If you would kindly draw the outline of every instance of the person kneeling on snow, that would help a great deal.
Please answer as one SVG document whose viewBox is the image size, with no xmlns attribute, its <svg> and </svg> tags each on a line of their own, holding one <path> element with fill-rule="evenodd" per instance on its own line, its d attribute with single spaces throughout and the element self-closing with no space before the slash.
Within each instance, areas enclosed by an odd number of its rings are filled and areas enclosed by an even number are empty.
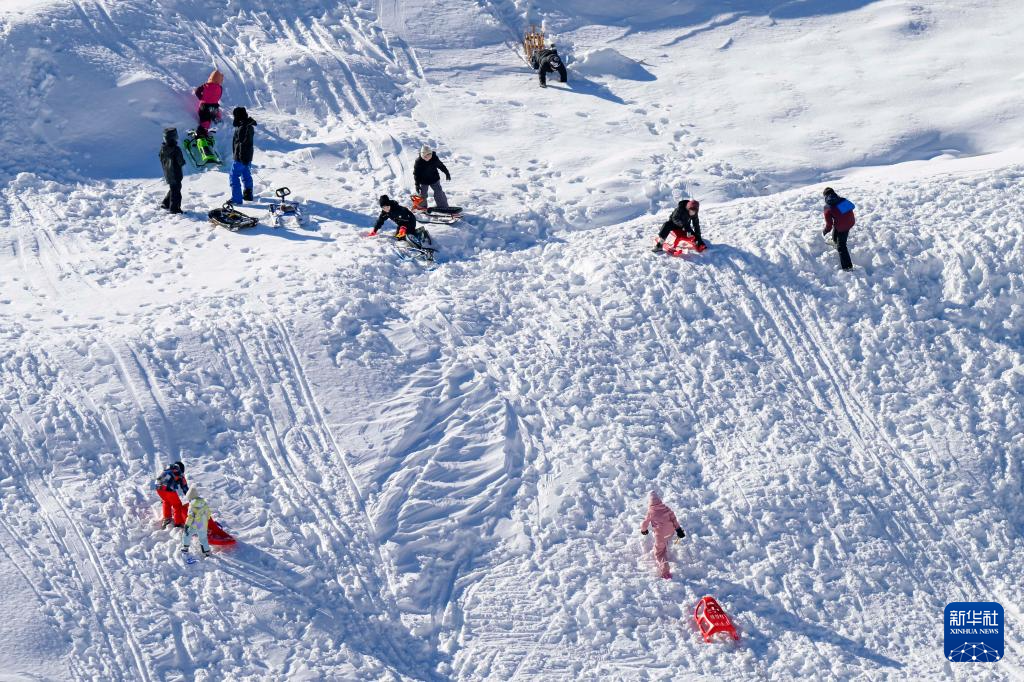
<svg viewBox="0 0 1024 682">
<path fill-rule="evenodd" d="M 165 181 L 168 183 L 169 189 L 161 204 L 163 208 L 173 214 L 181 214 L 181 190 L 183 178 L 183 169 L 185 162 L 182 151 L 178 144 L 178 136 L 177 129 L 172 127 L 164 129 L 164 141 L 159 153 Z"/>
<path fill-rule="evenodd" d="M 539 79 L 540 87 L 546 87 L 546 74 L 558 71 L 560 82 L 567 83 L 567 73 L 565 65 L 561 60 L 553 43 L 549 48 L 535 51 L 531 56 L 531 66 L 539 71 Z"/>
<path fill-rule="evenodd" d="M 381 212 L 369 236 L 375 236 L 379 230 L 388 219 L 392 220 L 398 227 L 394 237 L 398 239 L 405 239 L 407 235 L 419 237 L 419 231 L 416 225 L 416 219 L 412 212 L 398 203 L 385 194 L 380 196 L 379 201 Z"/>
<path fill-rule="evenodd" d="M 436 207 L 444 209 L 450 207 L 440 182 L 440 172 L 444 173 L 446 181 L 451 181 L 451 176 L 448 170 L 438 156 L 428 145 L 424 144 L 415 162 L 413 171 L 416 194 L 426 199 L 428 188 L 433 190 Z"/>
<path fill-rule="evenodd" d="M 663 225 L 655 242 L 653 250 L 657 254 L 663 251 L 663 244 L 669 233 L 674 233 L 675 237 L 673 248 L 677 247 L 680 241 L 686 237 L 695 237 L 694 246 L 700 251 L 706 246 L 701 236 L 699 216 L 699 202 L 692 199 L 685 199 L 680 201 L 668 220 Z"/>
<path fill-rule="evenodd" d="M 181 551 L 184 554 L 188 554 L 192 536 L 197 536 L 200 541 L 201 550 L 204 556 L 208 556 L 211 552 L 207 538 L 208 526 L 212 513 L 207 503 L 199 494 L 194 486 L 189 492 L 187 498 L 189 502 L 188 512 Z"/>
<path fill-rule="evenodd" d="M 234 130 L 232 142 L 233 162 L 230 174 L 230 182 L 232 194 L 231 202 L 236 205 L 253 200 L 253 181 L 251 173 L 251 165 L 254 154 L 254 128 L 257 122 L 250 117 L 244 107 L 236 107 L 233 111 L 233 122 Z M 244 194 L 241 186 L 244 181 Z"/>
<path fill-rule="evenodd" d="M 685 533 L 680 526 L 673 511 L 664 504 L 656 491 L 650 491 L 649 509 L 641 525 L 640 533 L 647 536 L 649 529 L 653 529 L 655 542 L 655 558 L 663 578 L 671 578 L 667 557 L 667 541 L 674 534 L 679 538 L 685 537 Z"/>
<path fill-rule="evenodd" d="M 187 506 L 183 505 L 179 496 L 187 493 L 189 489 L 184 473 L 184 465 L 180 460 L 169 466 L 156 480 L 156 489 L 162 501 L 163 528 L 165 528 L 173 522 L 176 528 L 185 526 Z"/>
</svg>

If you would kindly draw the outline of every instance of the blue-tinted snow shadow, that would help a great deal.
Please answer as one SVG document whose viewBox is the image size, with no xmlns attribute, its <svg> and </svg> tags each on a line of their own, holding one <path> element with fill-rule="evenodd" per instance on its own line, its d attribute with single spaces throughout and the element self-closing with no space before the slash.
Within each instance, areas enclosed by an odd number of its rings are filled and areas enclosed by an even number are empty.
<svg viewBox="0 0 1024 682">
<path fill-rule="evenodd" d="M 669 44 L 674 44 L 701 32 L 726 25 L 745 17 L 762 17 L 774 20 L 790 20 L 839 14 L 856 10 L 874 3 L 879 0 L 793 0 L 789 2 L 767 3 L 760 0 L 735 0 L 711 3 L 697 3 L 678 0 L 651 4 L 635 4 L 635 14 L 623 16 L 622 3 L 610 0 L 539 0 L 531 8 L 538 21 L 542 20 L 552 33 L 565 33 L 589 25 L 617 26 L 628 29 L 618 40 L 631 34 L 648 31 L 687 28 L 692 29 Z"/>
<path fill-rule="evenodd" d="M 305 610 L 304 618 L 324 632 L 335 634 L 354 650 L 383 662 L 403 677 L 420 680 L 439 680 L 443 678 L 434 671 L 435 655 L 428 643 L 413 636 L 393 614 L 372 610 L 369 599 L 357 605 L 352 603 L 340 588 L 332 590 L 324 589 L 321 582 L 301 573 L 254 545 L 240 544 L 219 554 L 213 560 L 217 569 L 241 582 L 278 598 L 287 606 Z"/>
<path fill-rule="evenodd" d="M 606 86 L 586 78 L 570 70 L 569 76 L 569 82 L 564 84 L 549 78 L 548 82 L 549 88 L 554 88 L 561 91 L 593 96 L 616 104 L 625 105 L 626 101 L 616 95 Z"/>
<path fill-rule="evenodd" d="M 832 645 L 847 657 L 866 660 L 882 668 L 902 669 L 905 664 L 872 650 L 862 643 L 843 636 L 828 628 L 801 618 L 790 612 L 780 603 L 735 582 L 711 579 L 704 583 L 695 585 L 698 594 L 711 594 L 720 602 L 741 635 L 741 642 L 760 658 L 769 657 L 772 644 L 778 637 L 779 631 L 787 631 L 806 637 L 813 642 Z M 745 618 L 743 614 L 755 614 L 769 622 L 772 627 L 772 632 L 763 632 Z"/>
</svg>

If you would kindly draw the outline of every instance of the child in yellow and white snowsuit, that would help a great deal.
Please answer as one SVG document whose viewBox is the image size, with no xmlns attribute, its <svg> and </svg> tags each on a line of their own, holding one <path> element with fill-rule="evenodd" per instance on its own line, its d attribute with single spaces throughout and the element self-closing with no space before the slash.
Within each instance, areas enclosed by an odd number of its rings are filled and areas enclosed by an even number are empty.
<svg viewBox="0 0 1024 682">
<path fill-rule="evenodd" d="M 212 513 L 206 501 L 199 495 L 197 487 L 193 486 L 188 493 L 187 498 L 189 502 L 188 511 L 183 537 L 183 545 L 181 549 L 183 554 L 188 554 L 192 536 L 198 536 L 203 555 L 207 556 L 211 553 L 207 537 L 208 526 Z"/>
</svg>

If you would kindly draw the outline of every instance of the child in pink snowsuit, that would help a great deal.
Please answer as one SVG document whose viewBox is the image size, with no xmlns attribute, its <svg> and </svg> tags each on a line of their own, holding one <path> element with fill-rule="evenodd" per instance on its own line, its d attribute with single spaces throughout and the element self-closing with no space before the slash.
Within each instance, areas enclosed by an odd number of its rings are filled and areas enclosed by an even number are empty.
<svg viewBox="0 0 1024 682">
<path fill-rule="evenodd" d="M 663 503 L 657 492 L 651 491 L 649 508 L 640 530 L 641 534 L 647 535 L 650 527 L 654 530 L 655 542 L 655 558 L 663 578 L 671 578 L 667 557 L 667 541 L 674 534 L 680 538 L 685 537 L 685 533 L 679 525 L 674 512 Z"/>
<path fill-rule="evenodd" d="M 220 105 L 220 100 L 223 94 L 222 85 L 224 78 L 221 72 L 214 70 L 206 83 L 197 87 L 194 92 L 199 101 L 198 115 L 199 119 L 199 126 L 204 132 L 209 130 L 214 120 L 221 120 Z"/>
</svg>

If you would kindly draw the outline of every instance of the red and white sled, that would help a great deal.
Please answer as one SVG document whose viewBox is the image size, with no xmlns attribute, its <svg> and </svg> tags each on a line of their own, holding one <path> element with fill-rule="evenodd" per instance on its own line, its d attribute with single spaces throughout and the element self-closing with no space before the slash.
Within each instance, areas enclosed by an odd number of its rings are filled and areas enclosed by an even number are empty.
<svg viewBox="0 0 1024 682">
<path fill-rule="evenodd" d="M 706 244 L 699 246 L 696 245 L 696 237 L 690 236 L 677 238 L 671 247 L 667 241 L 663 243 L 663 249 L 669 254 L 676 257 L 680 256 L 688 251 L 702 252 L 708 248 Z"/>
</svg>

